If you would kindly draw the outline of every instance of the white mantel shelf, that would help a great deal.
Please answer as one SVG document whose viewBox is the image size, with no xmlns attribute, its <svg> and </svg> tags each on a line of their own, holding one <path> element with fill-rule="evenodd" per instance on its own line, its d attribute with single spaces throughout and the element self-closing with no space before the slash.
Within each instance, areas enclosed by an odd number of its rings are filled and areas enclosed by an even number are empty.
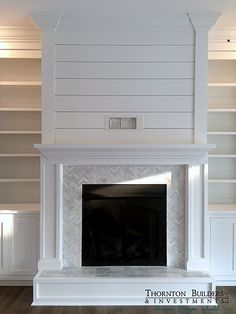
<svg viewBox="0 0 236 314">
<path fill-rule="evenodd" d="M 215 147 L 215 145 L 201 144 L 173 144 L 145 145 L 80 145 L 58 144 L 36 144 L 34 147 L 39 150 L 44 158 L 53 163 L 68 164 L 119 164 L 137 164 L 180 165 L 202 164 L 206 162 L 209 151 Z"/>
</svg>

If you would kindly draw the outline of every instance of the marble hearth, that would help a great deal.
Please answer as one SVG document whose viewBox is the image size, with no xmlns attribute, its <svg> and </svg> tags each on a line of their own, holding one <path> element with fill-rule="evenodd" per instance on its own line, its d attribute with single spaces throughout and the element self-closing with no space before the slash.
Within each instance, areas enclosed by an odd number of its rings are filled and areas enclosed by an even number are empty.
<svg viewBox="0 0 236 314">
<path fill-rule="evenodd" d="M 41 227 L 41 258 L 39 262 L 39 272 L 34 281 L 34 305 L 41 305 L 143 305 L 145 300 L 145 289 L 166 290 L 175 288 L 179 290 L 184 289 L 189 292 L 193 287 L 205 291 L 214 290 L 212 279 L 207 273 L 209 260 L 208 247 L 208 227 L 206 223 L 206 191 L 205 178 L 207 174 L 207 168 L 204 164 L 207 160 L 207 153 L 211 146 L 207 145 L 185 144 L 187 145 L 148 145 L 123 146 L 45 145 L 35 145 L 41 152 L 41 192 L 42 198 Z M 88 267 L 81 267 L 82 183 L 118 184 L 160 184 L 167 184 L 167 267 Z"/>
</svg>

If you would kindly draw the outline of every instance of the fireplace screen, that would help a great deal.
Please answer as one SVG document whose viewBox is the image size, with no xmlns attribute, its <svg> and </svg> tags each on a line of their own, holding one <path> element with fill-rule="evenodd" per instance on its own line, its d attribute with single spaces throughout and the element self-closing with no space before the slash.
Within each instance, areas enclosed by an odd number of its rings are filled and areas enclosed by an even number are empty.
<svg viewBox="0 0 236 314">
<path fill-rule="evenodd" d="M 167 244 L 166 209 L 166 184 L 84 184 L 82 187 L 82 266 L 137 266 L 166 265 L 167 256 L 166 249 Z"/>
</svg>

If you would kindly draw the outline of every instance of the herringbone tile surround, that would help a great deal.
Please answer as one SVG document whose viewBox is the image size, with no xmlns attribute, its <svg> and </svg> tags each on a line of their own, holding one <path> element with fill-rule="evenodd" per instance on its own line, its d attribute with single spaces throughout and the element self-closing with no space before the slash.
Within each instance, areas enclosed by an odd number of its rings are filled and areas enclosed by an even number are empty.
<svg viewBox="0 0 236 314">
<path fill-rule="evenodd" d="M 64 166 L 63 173 L 63 237 L 63 264 L 64 268 L 71 267 L 81 267 L 81 240 L 82 212 L 82 184 L 88 183 L 93 184 L 132 183 L 151 183 L 155 184 L 162 183 L 167 183 L 167 260 L 168 266 L 180 267 L 184 267 L 185 255 L 185 166 L 179 166 L 110 166 L 91 165 L 87 166 Z"/>
</svg>

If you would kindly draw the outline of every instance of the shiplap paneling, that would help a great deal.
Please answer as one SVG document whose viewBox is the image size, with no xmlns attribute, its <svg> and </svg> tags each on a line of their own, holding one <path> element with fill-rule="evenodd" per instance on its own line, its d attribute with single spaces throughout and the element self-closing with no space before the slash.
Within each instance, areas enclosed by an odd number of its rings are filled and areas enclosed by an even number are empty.
<svg viewBox="0 0 236 314">
<path fill-rule="evenodd" d="M 57 129 L 104 129 L 106 121 L 105 122 L 106 116 L 102 113 L 96 113 L 60 112 L 56 112 L 55 127 Z M 142 115 L 142 123 L 143 129 L 167 129 L 171 128 L 178 129 L 188 129 L 193 128 L 193 117 L 192 113 L 152 113 L 150 114 L 146 113 Z M 107 113 L 107 117 L 112 117 L 112 113 Z M 137 116 L 133 112 L 133 117 Z"/>
<path fill-rule="evenodd" d="M 90 112 L 173 112 L 194 112 L 193 96 L 158 96 L 147 95 L 143 96 L 96 96 L 55 96 L 55 111 L 67 111 Z"/>
<path fill-rule="evenodd" d="M 164 46 L 160 45 L 160 46 L 119 46 L 90 45 L 55 45 L 55 61 L 71 61 L 108 62 L 174 62 L 172 61 L 181 62 L 192 62 L 194 59 L 194 50 L 193 46 L 170 46 L 172 45 Z"/>
<path fill-rule="evenodd" d="M 181 79 L 159 80 L 142 80 L 144 79 L 136 80 L 127 79 L 123 80 L 113 79 L 112 80 L 108 79 L 56 79 L 55 85 L 55 89 L 56 95 L 174 95 L 193 95 L 193 87 L 194 83 L 192 79 Z"/>
<path fill-rule="evenodd" d="M 169 27 L 155 32 L 146 30 L 139 33 L 128 30 L 110 32 L 109 30 L 102 33 L 98 31 L 64 32 L 55 33 L 55 62 L 54 67 L 55 89 L 55 141 L 59 143 L 115 143 L 155 143 L 168 142 L 193 143 L 194 115 L 194 50 L 194 33 L 191 28 L 183 30 L 175 30 Z M 142 131 L 129 130 L 120 132 L 116 130 L 106 130 L 106 118 L 114 114 L 124 116 L 125 112 L 130 115 L 142 117 Z"/>
<path fill-rule="evenodd" d="M 119 62 L 115 63 L 105 62 L 101 62 L 97 63 L 93 62 L 56 62 L 55 67 L 55 77 L 58 78 L 104 78 L 108 79 L 119 78 L 127 78 L 125 79 L 134 78 L 140 78 L 147 79 L 151 78 L 164 79 L 162 78 L 169 79 L 167 78 L 174 79 L 174 78 L 181 79 L 186 79 L 194 77 L 194 63 L 190 62 L 186 63 L 134 63 L 136 62 L 129 63 Z"/>
<path fill-rule="evenodd" d="M 149 144 L 153 144 L 157 143 L 162 144 L 171 144 L 180 142 L 184 144 L 192 143 L 193 139 L 193 129 L 161 129 L 141 130 L 143 131 L 135 130 L 122 130 L 84 129 L 55 129 L 55 144 L 61 144 L 65 143 L 72 144 L 114 144 L 138 144 L 142 143 Z"/>
</svg>

